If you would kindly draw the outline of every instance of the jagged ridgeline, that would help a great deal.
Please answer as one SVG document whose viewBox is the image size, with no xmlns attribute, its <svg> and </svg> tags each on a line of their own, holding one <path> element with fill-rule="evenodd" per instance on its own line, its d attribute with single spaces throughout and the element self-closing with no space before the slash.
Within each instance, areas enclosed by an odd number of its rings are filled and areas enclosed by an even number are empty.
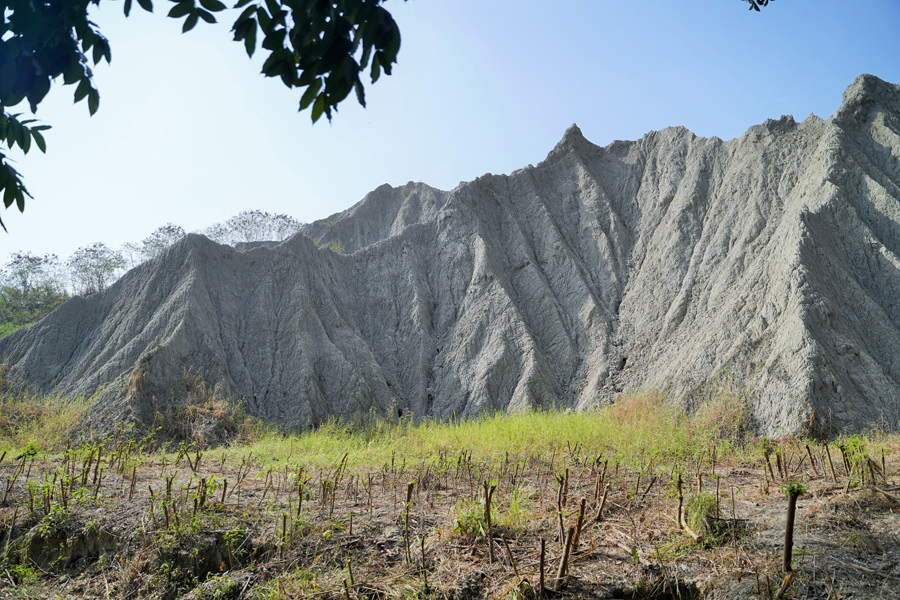
<svg viewBox="0 0 900 600">
<path fill-rule="evenodd" d="M 49 393 L 90 396 L 101 389 L 91 417 L 98 428 L 129 420 L 145 425 L 184 402 L 198 373 L 244 403 L 247 412 L 291 427 L 303 427 L 336 415 L 411 413 L 417 416 L 463 417 L 483 411 L 557 406 L 580 409 L 611 400 L 630 389 L 667 388 L 674 398 L 692 398 L 712 380 L 727 378 L 747 392 L 759 432 L 856 430 L 874 423 L 898 428 L 900 412 L 900 87 L 864 74 L 850 86 L 838 111 L 830 119 L 770 120 L 729 141 L 700 138 L 680 127 L 650 133 L 637 141 L 594 146 L 573 125 L 543 162 L 506 175 L 487 175 L 444 192 L 421 184 L 377 188 L 351 209 L 310 225 L 286 242 L 231 248 L 192 234 L 101 293 L 68 301 L 40 323 L 0 340 L 0 356 L 25 383 Z"/>
</svg>

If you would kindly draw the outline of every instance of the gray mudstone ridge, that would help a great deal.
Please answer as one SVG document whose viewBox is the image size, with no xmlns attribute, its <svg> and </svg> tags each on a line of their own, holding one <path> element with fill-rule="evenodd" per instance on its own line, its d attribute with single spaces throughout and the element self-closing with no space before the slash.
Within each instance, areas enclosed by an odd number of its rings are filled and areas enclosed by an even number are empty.
<svg viewBox="0 0 900 600">
<path fill-rule="evenodd" d="M 846 90 L 841 108 L 830 118 L 768 120 L 733 140 L 699 138 L 682 127 L 653 132 L 636 141 L 594 146 L 573 124 L 543 162 L 506 175 L 487 175 L 444 192 L 419 183 L 378 187 L 351 209 L 307 226 L 284 243 L 231 248 L 192 234 L 151 262 L 138 266 L 105 292 L 69 301 L 39 323 L 0 340 L 0 355 L 25 382 L 47 393 L 98 397 L 90 418 L 98 428 L 131 421 L 144 425 L 185 399 L 186 373 L 198 373 L 244 403 L 247 412 L 292 427 L 305 427 L 331 417 L 403 412 L 440 418 L 548 406 L 582 409 L 617 398 L 625 391 L 660 387 L 688 401 L 708 383 L 726 376 L 748 392 L 759 433 L 856 430 L 877 423 L 895 430 L 900 421 L 900 87 L 863 74 Z"/>
</svg>

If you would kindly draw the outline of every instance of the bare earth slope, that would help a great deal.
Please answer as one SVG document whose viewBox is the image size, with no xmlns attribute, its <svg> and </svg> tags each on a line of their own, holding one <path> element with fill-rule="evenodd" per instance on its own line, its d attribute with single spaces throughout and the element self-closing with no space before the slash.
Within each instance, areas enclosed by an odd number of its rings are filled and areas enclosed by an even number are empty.
<svg viewBox="0 0 900 600">
<path fill-rule="evenodd" d="M 900 123 L 900 87 L 863 74 L 845 92 L 843 104 L 831 119 L 769 120 L 731 141 L 699 138 L 681 127 L 650 133 L 639 140 L 595 147 L 573 125 L 543 162 L 504 176 L 487 175 L 447 192 L 412 183 L 401 188 L 379 187 L 351 209 L 305 227 L 304 233 L 280 244 L 234 249 L 193 234 L 98 295 L 70 300 L 39 324 L 0 340 L 0 354 L 26 382 L 48 392 L 91 395 L 104 385 L 93 415 L 100 426 L 133 419 L 143 424 L 184 400 L 185 372 L 192 369 L 244 401 L 249 413 L 296 427 L 314 424 L 332 415 L 405 410 L 420 416 L 466 416 L 486 409 L 513 410 L 531 406 L 587 407 L 633 388 L 667 387 L 689 399 L 711 379 L 727 376 L 748 387 L 760 432 L 861 428 L 877 420 L 891 429 L 900 426 Z"/>
</svg>

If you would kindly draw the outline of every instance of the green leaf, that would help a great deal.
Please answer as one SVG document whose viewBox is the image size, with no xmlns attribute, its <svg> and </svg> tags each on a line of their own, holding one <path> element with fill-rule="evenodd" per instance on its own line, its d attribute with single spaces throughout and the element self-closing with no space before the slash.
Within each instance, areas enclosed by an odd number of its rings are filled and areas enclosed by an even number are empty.
<svg viewBox="0 0 900 600">
<path fill-rule="evenodd" d="M 108 54 L 109 50 L 108 45 L 103 38 L 99 38 L 95 43 L 93 47 L 92 56 L 93 61 L 95 65 L 99 63 L 102 58 L 106 58 Z M 109 59 L 106 61 L 109 62 Z"/>
<path fill-rule="evenodd" d="M 22 135 L 22 128 L 18 121 L 13 118 L 9 120 L 6 135 L 7 146 L 12 148 L 14 144 L 18 143 Z"/>
<path fill-rule="evenodd" d="M 88 94 L 88 103 L 89 111 L 90 115 L 94 115 L 99 107 L 99 92 L 95 88 L 91 88 L 90 92 Z"/>
<path fill-rule="evenodd" d="M 41 77 L 37 77 L 32 88 L 28 93 L 27 96 L 32 112 L 36 112 L 38 103 L 39 104 L 50 90 L 50 78 L 46 76 Z"/>
<path fill-rule="evenodd" d="M 85 98 L 90 90 L 91 86 L 90 79 L 86 77 L 83 77 L 76 88 L 74 95 L 74 102 L 78 102 Z"/>
<path fill-rule="evenodd" d="M 93 45 L 96 41 L 98 39 L 98 35 L 94 31 L 90 29 L 85 29 L 82 34 L 82 51 L 86 53 Z"/>
<path fill-rule="evenodd" d="M 200 4 L 206 9 L 212 12 L 218 12 L 226 9 L 226 5 L 218 0 L 200 0 Z"/>
<path fill-rule="evenodd" d="M 391 31 L 390 36 L 390 40 L 384 49 L 391 62 L 392 63 L 396 62 L 396 58 L 400 48 L 401 38 L 399 28 L 393 18 L 388 15 L 390 22 Z"/>
<path fill-rule="evenodd" d="M 316 98 L 322 83 L 322 79 L 315 79 L 314 82 L 309 85 L 301 98 L 299 106 L 299 111 L 305 110 Z"/>
<path fill-rule="evenodd" d="M 269 13 L 275 20 L 281 12 L 281 8 L 279 4 L 276 0 L 265 0 L 268 8 Z"/>
<path fill-rule="evenodd" d="M 197 9 L 196 15 L 198 13 L 201 18 L 208 23 L 213 24 L 217 22 L 213 14 L 201 8 L 202 9 Z"/>
<path fill-rule="evenodd" d="M 251 21 L 253 24 L 252 28 L 248 30 L 246 37 L 244 39 L 245 49 L 249 57 L 252 57 L 254 53 L 256 48 L 256 44 L 257 26 L 255 20 L 251 19 Z"/>
<path fill-rule="evenodd" d="M 138 0 L 139 5 L 146 11 L 148 12 L 152 12 L 153 10 L 152 0 Z"/>
<path fill-rule="evenodd" d="M 384 55 L 386 54 L 382 51 L 377 51 L 376 54 L 378 56 L 379 60 L 382 70 L 386 75 L 391 75 L 392 63 L 395 62 Z"/>
<path fill-rule="evenodd" d="M 360 61 L 360 67 L 363 68 L 367 67 L 371 55 L 372 45 L 367 43 L 363 47 L 363 52 Z"/>
<path fill-rule="evenodd" d="M 22 149 L 25 154 L 29 152 L 31 145 L 31 140 L 30 131 L 24 127 L 19 128 L 19 136 L 17 140 L 19 145 Z"/>
<path fill-rule="evenodd" d="M 184 23 L 182 30 L 183 34 L 189 31 L 195 27 L 198 21 L 198 13 L 195 11 L 189 14 Z"/>
<path fill-rule="evenodd" d="M 279 28 L 268 33 L 265 37 L 262 43 L 262 48 L 272 51 L 277 51 L 284 48 L 284 42 L 287 32 L 284 28 Z"/>
<path fill-rule="evenodd" d="M 257 17 L 259 25 L 262 29 L 264 33 L 268 33 L 270 31 L 272 23 L 272 19 L 266 11 L 262 6 L 257 6 Z"/>
<path fill-rule="evenodd" d="M 370 73 L 371 81 L 373 84 L 379 79 L 380 75 L 380 67 L 379 52 L 376 52 L 372 60 L 372 64 Z"/>
<path fill-rule="evenodd" d="M 174 5 L 166 15 L 171 18 L 180 18 L 191 13 L 194 7 L 194 4 L 192 0 L 183 0 Z"/>
<path fill-rule="evenodd" d="M 42 153 L 46 153 L 46 143 L 43 135 L 38 131 L 32 128 L 31 135 L 35 143 Z"/>
<path fill-rule="evenodd" d="M 316 99 L 313 105 L 311 113 L 312 122 L 314 123 L 317 122 L 324 112 L 325 108 L 325 95 L 321 93 Z"/>
<path fill-rule="evenodd" d="M 354 83 L 354 87 L 356 91 L 358 101 L 360 105 L 364 107 L 366 106 L 365 99 L 365 95 L 363 86 L 358 78 Z"/>
<path fill-rule="evenodd" d="M 245 6 L 251 2 L 253 0 L 240 0 L 232 7 L 236 9 L 244 7 Z"/>
<path fill-rule="evenodd" d="M 8 182 L 5 189 L 3 201 L 6 208 L 9 208 L 15 199 L 16 191 L 16 184 L 19 182 L 14 180 L 13 182 Z"/>
<path fill-rule="evenodd" d="M 127 18 L 130 14 L 130 13 L 132 6 L 132 0 L 125 0 L 124 5 L 124 13 Z"/>
<path fill-rule="evenodd" d="M 256 6 L 247 7 L 235 21 L 232 30 L 235 31 L 245 23 L 249 20 L 253 21 L 252 17 L 256 11 Z"/>
<path fill-rule="evenodd" d="M 308 68 L 303 71 L 296 81 L 296 85 L 300 87 L 311 85 L 318 77 L 314 68 Z"/>
<path fill-rule="evenodd" d="M 84 76 L 84 69 L 78 59 L 77 53 L 73 53 L 68 64 L 62 72 L 64 85 L 69 85 L 74 83 Z"/>
<path fill-rule="evenodd" d="M 17 207 L 20 212 L 24 212 L 25 200 L 22 188 L 16 189 L 16 201 Z"/>
</svg>

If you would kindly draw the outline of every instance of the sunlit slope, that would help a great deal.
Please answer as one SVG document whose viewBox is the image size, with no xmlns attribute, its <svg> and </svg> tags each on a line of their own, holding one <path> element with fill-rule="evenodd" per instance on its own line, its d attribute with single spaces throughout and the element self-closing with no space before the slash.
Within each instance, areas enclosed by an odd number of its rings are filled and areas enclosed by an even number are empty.
<svg viewBox="0 0 900 600">
<path fill-rule="evenodd" d="M 0 340 L 0 355 L 27 381 L 48 392 L 90 395 L 106 382 L 94 418 L 107 425 L 131 418 L 145 424 L 185 398 L 185 372 L 199 373 L 243 401 L 248 412 L 292 426 L 310 425 L 331 417 L 407 411 L 419 416 L 460 417 L 486 410 L 515 410 L 531 406 L 586 407 L 616 398 L 624 389 L 668 388 L 688 401 L 711 379 L 727 377 L 749 389 L 759 431 L 770 433 L 865 427 L 875 419 L 895 429 L 900 421 L 898 307 L 900 234 L 900 87 L 863 75 L 846 92 L 842 106 L 830 119 L 771 120 L 730 141 L 700 138 L 680 127 L 651 133 L 636 141 L 595 147 L 573 125 L 543 162 L 503 176 L 487 175 L 444 192 L 421 184 L 378 188 L 351 209 L 305 227 L 304 233 L 282 243 L 235 249 L 192 235 L 99 295 L 70 301 L 38 325 Z"/>
</svg>

